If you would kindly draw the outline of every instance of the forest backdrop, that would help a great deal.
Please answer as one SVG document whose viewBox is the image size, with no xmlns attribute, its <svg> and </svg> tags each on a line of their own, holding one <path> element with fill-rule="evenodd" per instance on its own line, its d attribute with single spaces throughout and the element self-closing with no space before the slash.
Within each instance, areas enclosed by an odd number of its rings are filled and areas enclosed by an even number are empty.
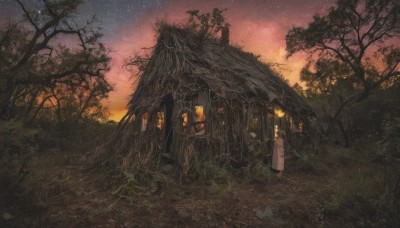
<svg viewBox="0 0 400 228">
<path fill-rule="evenodd" d="M 374 145 L 375 150 L 359 152 L 370 162 L 380 164 L 384 169 L 376 181 L 381 186 L 365 194 L 353 195 L 345 190 L 336 195 L 336 204 L 329 209 L 343 217 L 340 210 L 357 201 L 362 207 L 352 206 L 354 212 L 367 217 L 372 214 L 375 222 L 384 224 L 382 217 L 391 224 L 399 224 L 400 202 L 400 102 L 398 98 L 400 93 L 400 2 L 393 0 L 360 0 L 344 1 L 340 0 L 324 14 L 316 14 L 306 26 L 295 26 L 286 33 L 286 48 L 288 60 L 298 53 L 305 53 L 308 61 L 299 75 L 304 88 L 298 82 L 292 87 L 313 106 L 317 114 L 313 124 L 321 136 L 321 141 L 337 147 L 355 148 L 358 143 L 367 141 Z M 105 75 L 110 69 L 110 49 L 103 44 L 101 30 L 97 17 L 84 22 L 76 20 L 76 13 L 81 2 L 77 0 L 63 1 L 44 1 L 40 11 L 28 9 L 23 1 L 16 0 L 22 20 L 5 24 L 0 30 L 0 154 L 1 164 L 0 182 L 8 187 L 1 190 L 1 202 L 7 207 L 13 207 L 10 196 L 18 197 L 14 193 L 19 189 L 30 172 L 27 167 L 31 159 L 46 150 L 56 149 L 61 152 L 76 151 L 83 154 L 101 144 L 115 130 L 116 122 L 108 121 L 109 111 L 104 101 L 114 87 L 106 80 Z M 305 148 L 294 167 L 317 170 L 325 155 L 322 147 L 317 151 Z M 213 15 L 202 14 L 197 17 L 200 21 Z M 367 214 L 362 208 L 370 208 Z M 383 189 L 384 195 L 377 194 Z"/>
</svg>

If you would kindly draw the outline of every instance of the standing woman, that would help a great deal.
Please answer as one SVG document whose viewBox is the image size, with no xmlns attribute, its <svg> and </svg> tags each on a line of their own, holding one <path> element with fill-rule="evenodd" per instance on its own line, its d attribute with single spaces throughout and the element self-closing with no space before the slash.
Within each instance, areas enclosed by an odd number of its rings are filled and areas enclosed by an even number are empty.
<svg viewBox="0 0 400 228">
<path fill-rule="evenodd" d="M 274 146 L 272 158 L 272 168 L 277 171 L 278 171 L 278 176 L 281 177 L 284 169 L 284 142 L 285 134 L 284 132 L 279 130 L 277 133 L 277 137 L 275 141 Z"/>
</svg>

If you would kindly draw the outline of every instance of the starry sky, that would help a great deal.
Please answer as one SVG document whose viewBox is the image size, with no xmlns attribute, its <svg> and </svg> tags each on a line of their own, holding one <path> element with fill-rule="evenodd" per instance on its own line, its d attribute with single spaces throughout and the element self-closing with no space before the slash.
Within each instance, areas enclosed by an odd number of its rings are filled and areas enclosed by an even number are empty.
<svg viewBox="0 0 400 228">
<path fill-rule="evenodd" d="M 226 20 L 230 25 L 230 37 L 231 43 L 241 46 L 244 50 L 261 56 L 262 61 L 278 63 L 282 64 L 281 73 L 288 79 L 291 84 L 298 82 L 300 69 L 305 65 L 305 56 L 299 54 L 287 60 L 285 58 L 285 35 L 292 26 L 306 26 L 315 13 L 323 13 L 335 4 L 335 0 L 85 0 L 79 8 L 77 15 L 79 21 L 85 21 L 93 15 L 97 15 L 104 34 L 103 41 L 107 47 L 112 49 L 111 56 L 111 70 L 106 74 L 107 78 L 114 86 L 115 91 L 111 93 L 108 102 L 111 114 L 110 119 L 118 120 L 125 114 L 129 96 L 134 90 L 130 74 L 122 66 L 125 60 L 131 56 L 142 53 L 144 48 L 153 46 L 155 42 L 154 24 L 159 18 L 176 23 L 184 23 L 187 19 L 186 10 L 191 9 L 198 9 L 203 12 L 209 12 L 216 7 L 227 10 L 224 14 Z M 21 15 L 18 5 L 12 0 L 0 0 L 0 25 L 10 21 L 19 20 Z M 31 10 L 40 9 L 40 0 L 25 0 Z"/>
</svg>

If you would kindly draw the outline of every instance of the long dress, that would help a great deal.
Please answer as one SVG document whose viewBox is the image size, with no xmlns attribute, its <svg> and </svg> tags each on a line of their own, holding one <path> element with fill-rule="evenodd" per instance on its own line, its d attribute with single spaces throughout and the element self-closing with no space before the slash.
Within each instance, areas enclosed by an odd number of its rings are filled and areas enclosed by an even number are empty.
<svg viewBox="0 0 400 228">
<path fill-rule="evenodd" d="M 283 171 L 284 169 L 284 141 L 282 137 L 277 137 L 275 142 L 274 145 L 273 153 L 272 158 L 272 168 L 279 171 Z"/>
</svg>

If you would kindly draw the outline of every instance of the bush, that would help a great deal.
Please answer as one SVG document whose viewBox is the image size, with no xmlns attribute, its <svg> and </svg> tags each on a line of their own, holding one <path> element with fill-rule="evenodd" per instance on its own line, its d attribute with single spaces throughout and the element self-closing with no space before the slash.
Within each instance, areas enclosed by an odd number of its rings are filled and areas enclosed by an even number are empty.
<svg viewBox="0 0 400 228">
<path fill-rule="evenodd" d="M 394 192 L 391 184 L 389 184 L 385 178 L 385 172 L 383 167 L 367 165 L 353 169 L 346 173 L 342 173 L 331 181 L 328 191 L 330 195 L 324 203 L 324 214 L 335 219 L 340 219 L 347 223 L 353 223 L 357 225 L 368 223 L 371 226 L 394 227 L 398 227 L 399 223 L 398 202 L 395 201 L 395 194 L 399 193 Z"/>
<path fill-rule="evenodd" d="M 247 179 L 250 183 L 254 183 L 265 184 L 269 181 L 271 180 L 273 172 L 272 172 L 270 164 L 264 164 L 264 162 L 257 160 L 255 160 L 249 164 L 245 167 L 241 168 L 242 176 Z"/>
<path fill-rule="evenodd" d="M 385 165 L 385 187 L 386 191 L 385 197 L 385 201 L 387 208 L 383 213 L 387 220 L 391 222 L 394 226 L 399 227 L 400 225 L 400 117 L 392 117 L 387 115 L 383 123 L 383 138 L 380 142 L 382 148 L 379 153 L 384 156 L 385 160 L 386 160 Z"/>
<path fill-rule="evenodd" d="M 345 148 L 337 146 L 327 145 L 321 148 L 321 152 L 318 153 L 313 150 L 307 146 L 299 153 L 299 157 L 292 165 L 295 171 L 308 172 L 318 174 L 327 174 L 339 167 L 345 167 L 351 164 L 361 156 L 350 148 Z"/>
<path fill-rule="evenodd" d="M 400 227 L 400 161 L 399 157 L 400 127 L 400 118 L 387 116 L 383 123 L 382 140 L 377 143 L 375 138 L 369 138 L 359 143 L 361 147 L 360 153 L 354 150 L 349 153 L 344 153 L 347 149 L 335 149 L 335 159 L 328 155 L 326 159 L 332 159 L 332 163 L 340 163 L 346 165 L 345 161 L 350 161 L 346 156 L 351 156 L 353 161 L 341 172 L 331 178 L 331 182 L 327 191 L 329 195 L 328 199 L 324 204 L 324 212 L 327 216 L 331 216 L 342 219 L 348 222 L 355 221 L 359 225 L 367 222 L 371 225 L 377 226 Z"/>
<path fill-rule="evenodd" d="M 72 120 L 60 122 L 53 120 L 40 119 L 35 125 L 42 130 L 39 140 L 41 145 L 46 148 L 54 148 L 54 147 L 66 150 L 83 151 L 87 151 L 103 144 L 107 138 L 109 136 L 113 133 L 116 127 L 116 122 L 110 121 L 105 123 L 90 119 L 82 119 L 79 121 Z"/>
<path fill-rule="evenodd" d="M 36 143 L 36 137 L 40 131 L 36 129 L 33 129 L 24 127 L 23 123 L 19 121 L 15 120 L 8 121 L 0 121 L 0 146 L 1 150 L 0 153 L 4 155 L 4 153 L 20 153 L 26 151 L 35 151 L 38 146 Z"/>
<path fill-rule="evenodd" d="M 0 205 L 6 210 L 17 207 L 29 208 L 31 203 L 31 196 L 28 189 L 22 189 L 20 185 L 28 173 L 27 166 L 27 161 L 32 153 L 38 149 L 38 146 L 36 142 L 36 138 L 39 133 L 39 130 L 24 127 L 22 123 L 16 120 L 11 120 L 9 121 L 0 121 L 0 201 Z"/>
<path fill-rule="evenodd" d="M 387 115 L 384 120 L 382 125 L 383 131 L 383 139 L 379 142 L 382 146 L 382 148 L 378 153 L 377 155 L 383 156 L 388 162 L 392 162 L 397 163 L 400 165 L 400 117 L 393 117 L 389 115 Z"/>
<path fill-rule="evenodd" d="M 40 131 L 38 130 L 24 127 L 22 123 L 18 121 L 14 120 L 8 121 L 0 121 L 0 182 L 1 186 L 6 186 L 3 190 L 7 188 L 8 189 L 12 190 L 22 181 L 26 174 L 26 162 L 32 152 L 35 152 L 39 147 L 36 143 L 36 137 Z"/>
<path fill-rule="evenodd" d="M 207 189 L 213 192 L 223 189 L 228 190 L 230 189 L 233 182 L 233 177 L 231 173 L 225 168 L 213 161 L 204 161 L 198 166 L 194 172 L 198 177 L 199 181 L 201 181 Z"/>
<path fill-rule="evenodd" d="M 375 169 L 370 169 L 373 167 L 365 167 L 353 170 L 350 170 L 349 173 L 341 173 L 339 178 L 330 183 L 330 189 L 332 193 L 331 198 L 325 202 L 325 213 L 328 215 L 339 215 L 355 219 L 361 214 L 363 218 L 367 217 L 372 218 L 378 214 L 379 206 L 382 206 L 382 193 L 381 188 L 383 185 L 382 173 L 377 172 Z"/>
</svg>

